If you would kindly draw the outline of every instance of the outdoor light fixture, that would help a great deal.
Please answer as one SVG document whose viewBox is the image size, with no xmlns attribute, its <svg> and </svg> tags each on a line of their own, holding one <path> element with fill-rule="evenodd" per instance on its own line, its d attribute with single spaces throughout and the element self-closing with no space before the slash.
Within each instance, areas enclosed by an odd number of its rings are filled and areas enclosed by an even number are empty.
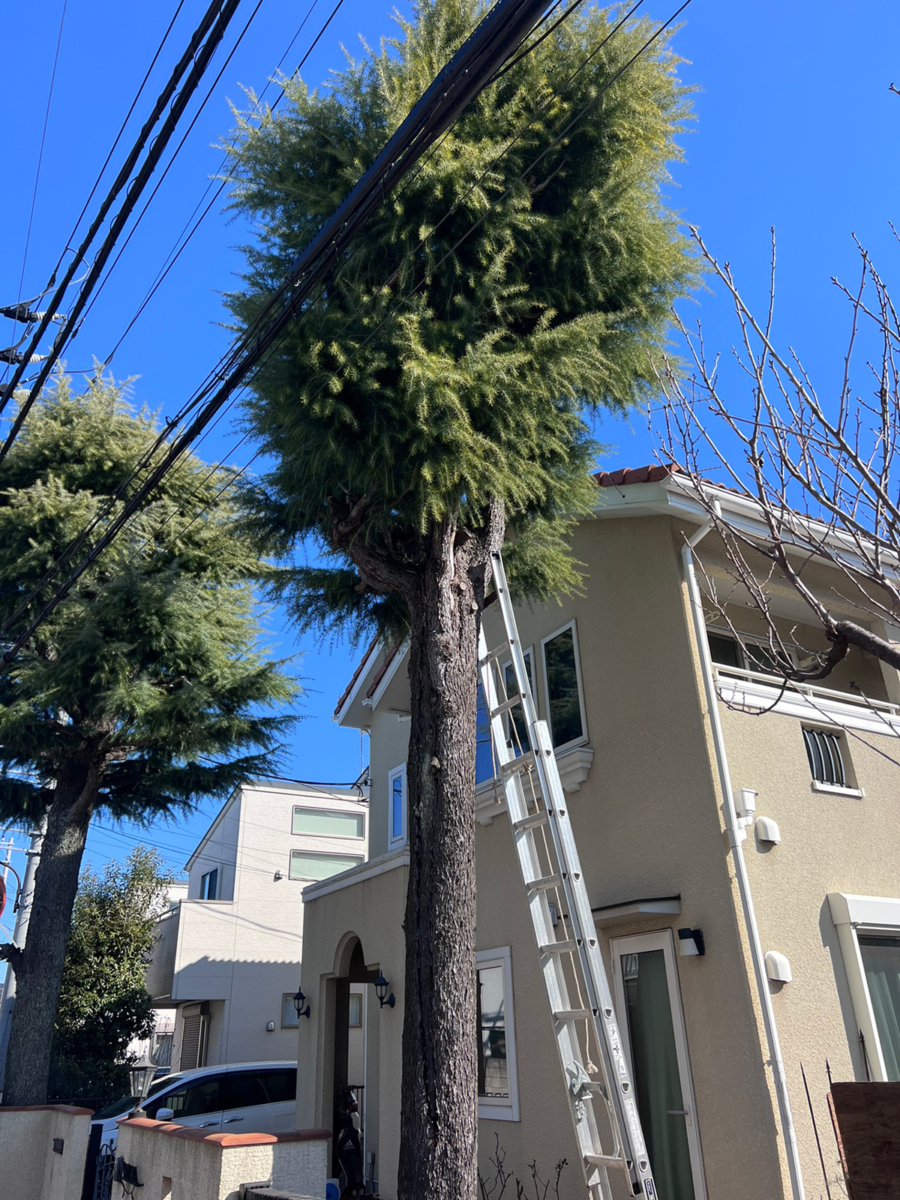
<svg viewBox="0 0 900 1200">
<path fill-rule="evenodd" d="M 132 1094 L 137 1101 L 137 1105 L 133 1111 L 132 1116 L 143 1117 L 147 1115 L 143 1108 L 143 1103 L 149 1091 L 157 1066 L 145 1052 L 140 1059 L 129 1068 L 129 1074 Z"/>
<path fill-rule="evenodd" d="M 306 997 L 299 987 L 293 998 L 293 1002 L 296 1013 L 298 1017 L 304 1016 L 310 1019 L 310 1005 L 306 1003 Z"/>
<path fill-rule="evenodd" d="M 374 985 L 381 1009 L 386 1005 L 392 1008 L 395 1006 L 395 997 L 393 993 L 388 994 L 390 985 L 381 972 Z"/>
<path fill-rule="evenodd" d="M 705 952 L 704 936 L 701 929 L 682 928 L 677 931 L 680 944 L 680 955 L 685 957 L 696 956 L 703 956 Z"/>
</svg>

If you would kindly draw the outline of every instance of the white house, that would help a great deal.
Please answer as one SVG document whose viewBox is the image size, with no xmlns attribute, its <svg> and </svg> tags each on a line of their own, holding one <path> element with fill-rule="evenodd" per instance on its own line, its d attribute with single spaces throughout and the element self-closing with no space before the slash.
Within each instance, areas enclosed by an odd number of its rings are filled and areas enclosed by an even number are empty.
<svg viewBox="0 0 900 1200">
<path fill-rule="evenodd" d="M 231 1062 L 292 1059 L 296 1056 L 298 1019 L 293 1000 L 299 985 L 302 946 L 302 887 L 360 864 L 367 858 L 368 800 L 363 785 L 339 788 L 277 780 L 264 780 L 238 788 L 226 802 L 186 864 L 187 886 L 183 899 L 173 895 L 169 909 L 160 917 L 158 942 L 145 979 L 155 1007 L 174 1015 L 171 1060 L 172 1070 Z M 351 1024 L 360 1030 L 349 1067 L 362 1052 L 363 999 L 351 1001 Z"/>
</svg>

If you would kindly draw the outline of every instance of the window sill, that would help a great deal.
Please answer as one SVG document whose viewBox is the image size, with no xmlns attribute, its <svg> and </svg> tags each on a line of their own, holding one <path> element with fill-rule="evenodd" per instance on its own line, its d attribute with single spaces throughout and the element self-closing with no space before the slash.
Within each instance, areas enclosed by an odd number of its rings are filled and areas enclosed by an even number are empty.
<svg viewBox="0 0 900 1200">
<path fill-rule="evenodd" d="M 864 798 L 865 794 L 864 790 L 851 788 L 844 786 L 826 783 L 816 780 L 811 780 L 811 791 L 842 796 L 847 798 L 860 799 Z"/>
<path fill-rule="evenodd" d="M 587 742 L 572 743 L 567 749 L 556 751 L 558 768 L 562 785 L 565 792 L 570 794 L 579 790 L 584 782 L 588 779 L 594 756 L 594 750 Z M 477 819 L 481 825 L 491 824 L 496 816 L 506 811 L 506 801 L 503 786 L 497 778 L 483 781 L 476 786 L 475 806 Z"/>
<path fill-rule="evenodd" d="M 478 1106 L 478 1120 L 493 1120 L 509 1122 L 516 1122 L 520 1120 L 519 1114 L 512 1105 L 496 1105 L 480 1100 Z"/>
</svg>

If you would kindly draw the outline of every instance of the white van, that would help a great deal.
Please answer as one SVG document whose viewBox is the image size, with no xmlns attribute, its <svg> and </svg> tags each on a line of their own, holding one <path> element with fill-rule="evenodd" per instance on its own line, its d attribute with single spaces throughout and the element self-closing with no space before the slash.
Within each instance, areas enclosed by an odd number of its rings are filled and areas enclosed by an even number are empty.
<svg viewBox="0 0 900 1200">
<path fill-rule="evenodd" d="M 155 1081 L 143 1106 L 147 1116 L 153 1119 L 203 1129 L 209 1133 L 277 1133 L 296 1129 L 295 1110 L 297 1062 L 256 1062 L 206 1067 L 167 1075 Z M 128 1096 L 94 1114 L 92 1121 L 92 1141 L 101 1145 L 116 1145 L 118 1131 L 118 1122 L 131 1114 L 136 1106 L 136 1097 Z"/>
</svg>

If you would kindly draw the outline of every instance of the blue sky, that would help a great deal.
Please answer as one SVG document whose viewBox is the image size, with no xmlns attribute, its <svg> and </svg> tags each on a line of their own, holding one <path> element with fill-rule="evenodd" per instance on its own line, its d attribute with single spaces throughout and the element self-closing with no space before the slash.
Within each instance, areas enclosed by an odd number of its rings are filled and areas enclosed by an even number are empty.
<svg viewBox="0 0 900 1200">
<path fill-rule="evenodd" d="M 681 77 L 695 87 L 696 127 L 684 140 L 687 161 L 674 167 L 669 203 L 700 230 L 716 256 L 731 263 L 752 302 L 763 300 L 767 277 L 769 227 L 775 225 L 779 242 L 778 327 L 827 391 L 840 367 L 847 313 L 829 279 L 854 277 L 857 265 L 851 235 L 855 231 L 889 275 L 899 249 L 891 236 L 900 99 L 888 90 L 897 69 L 898 10 L 889 0 L 873 0 L 862 6 L 808 0 L 717 3 L 692 0 L 673 45 L 686 60 Z M 21 295 L 29 297 L 40 291 L 66 240 L 176 4 L 121 5 L 110 0 L 68 0 Z M 311 1 L 261 0 L 260 9 L 68 354 L 69 369 L 86 370 L 116 344 L 222 160 L 212 145 L 232 127 L 228 101 L 245 104 L 242 86 L 261 90 L 294 35 Z M 115 355 L 112 367 L 118 377 L 135 375 L 135 400 L 171 414 L 198 384 L 226 346 L 220 293 L 231 287 L 245 230 L 215 207 Z M 64 0 L 41 0 L 34 6 L 5 6 L 3 21 L 7 156 L 0 208 L 5 253 L 0 261 L 0 304 L 17 299 L 50 78 Z M 303 652 L 301 671 L 308 683 L 303 715 L 291 748 L 290 775 L 316 781 L 348 781 L 360 772 L 359 734 L 339 729 L 330 721 L 334 703 L 355 662 L 349 647 L 320 647 L 285 630 L 276 613 L 272 637 L 281 653 Z M 392 30 L 386 0 L 345 0 L 303 70 L 308 82 L 321 82 L 342 62 L 342 45 L 356 51 L 359 33 L 372 42 Z M 603 423 L 598 434 L 609 448 L 604 466 L 639 465 L 654 458 L 654 441 L 643 415 Z M 714 289 L 683 310 L 689 319 L 701 317 L 709 345 L 726 352 L 735 334 L 724 298 Z M 210 817 L 211 805 L 200 814 L 150 834 L 173 867 L 180 867 Z M 227 418 L 199 447 L 201 457 L 243 465 L 250 452 Z M 142 835 L 124 826 L 114 833 L 97 827 L 89 837 L 89 857 L 97 866 L 126 853 Z M 319 0 L 285 64 L 294 67 L 334 6 L 334 0 Z M 181 47 L 207 4 L 185 0 L 171 47 Z M 212 82 L 255 2 L 244 0 L 226 44 L 213 63 Z M 165 53 L 137 114 L 146 111 L 174 54 Z M 645 0 L 644 13 L 664 20 L 677 5 Z M 10 344 L 13 326 L 3 321 L 0 334 Z"/>
</svg>

